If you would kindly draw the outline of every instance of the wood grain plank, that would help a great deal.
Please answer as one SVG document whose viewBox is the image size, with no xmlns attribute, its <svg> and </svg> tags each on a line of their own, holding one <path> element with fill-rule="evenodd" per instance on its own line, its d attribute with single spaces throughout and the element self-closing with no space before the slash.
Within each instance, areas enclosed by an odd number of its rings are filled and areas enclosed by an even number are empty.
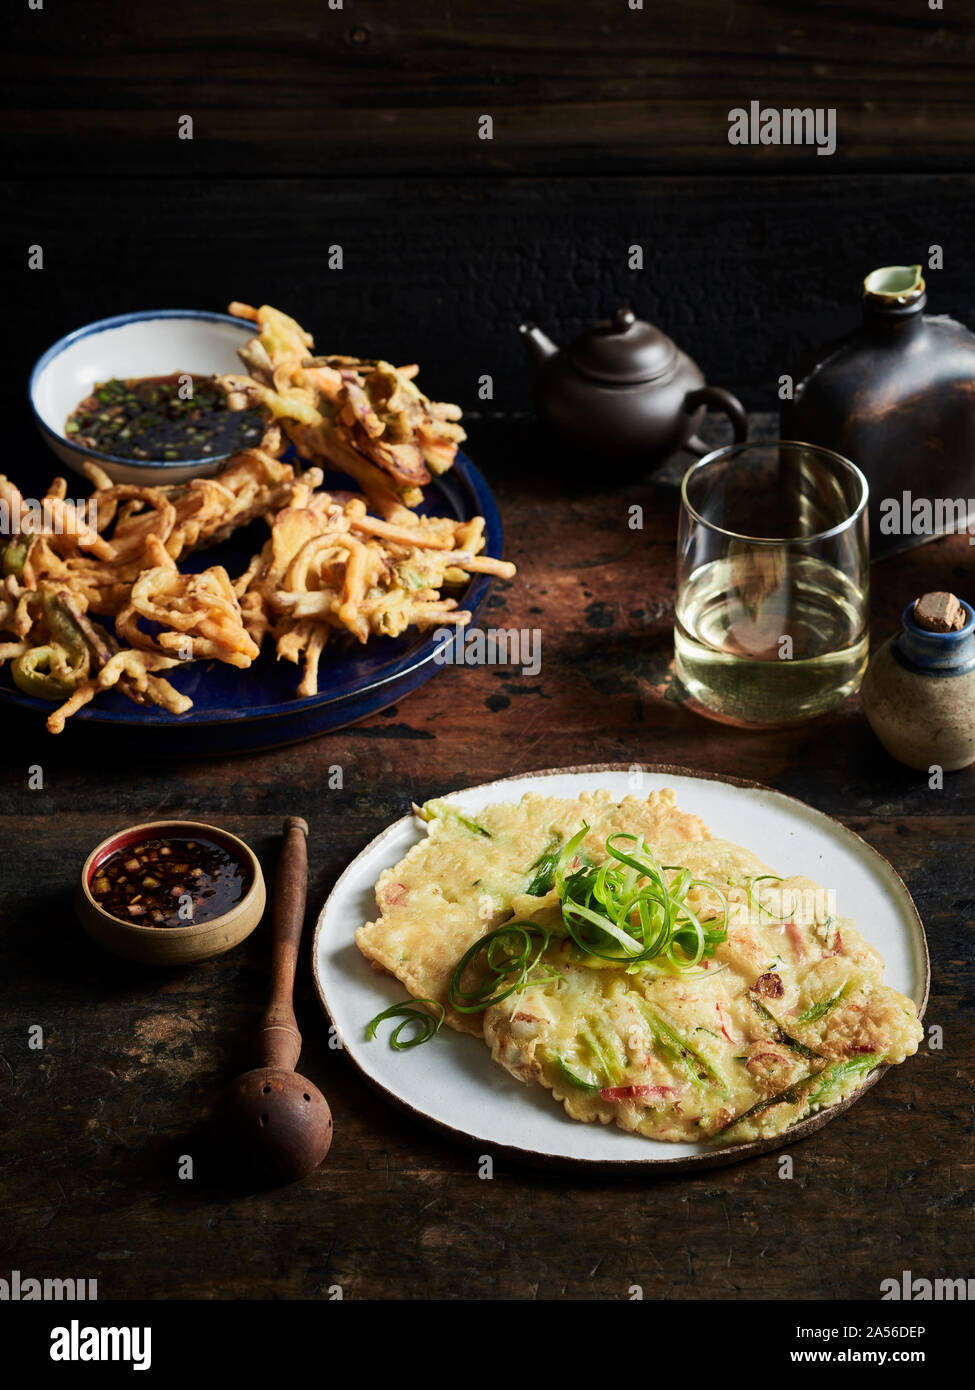
<svg viewBox="0 0 975 1390">
<path fill-rule="evenodd" d="M 97 168 L 99 174 L 126 177 L 148 168 L 165 177 L 294 176 L 353 178 L 366 174 L 396 177 L 592 174 L 656 174 L 698 172 L 785 173 L 816 177 L 822 169 L 868 171 L 971 169 L 975 137 L 975 109 L 941 95 L 924 103 L 836 100 L 837 149 L 824 161 L 811 146 L 730 145 L 728 113 L 741 101 L 671 99 L 664 105 L 584 101 L 487 109 L 484 101 L 433 109 L 389 106 L 330 110 L 310 121 L 307 111 L 269 111 L 198 105 L 186 100 L 145 111 L 113 106 L 15 110 L 7 119 L 13 157 L 7 169 L 16 177 L 70 177 L 80 165 Z M 763 105 L 782 108 L 796 102 L 788 85 L 763 97 Z M 490 141 L 478 137 L 480 116 L 492 114 L 494 134 Z M 179 138 L 180 121 L 193 116 L 193 140 Z"/>
<path fill-rule="evenodd" d="M 617 0 L 571 7 L 556 0 L 492 5 L 358 0 L 337 11 L 307 0 L 279 7 L 219 0 L 205 7 L 185 1 L 140 10 L 115 2 L 63 10 L 54 24 L 25 8 L 12 17 L 7 34 L 11 57 L 5 95 L 17 167 L 25 173 L 67 173 L 81 157 L 108 172 L 130 173 L 140 162 L 160 173 L 182 173 L 191 159 L 197 172 L 360 173 L 367 171 L 465 173 L 809 167 L 811 151 L 737 150 L 727 143 L 727 111 L 754 99 L 772 106 L 836 107 L 839 115 L 838 167 L 944 167 L 970 158 L 975 124 L 970 78 L 972 36 L 963 16 L 901 0 L 849 9 L 796 7 L 782 0 L 694 0 L 633 10 Z M 192 153 L 176 137 L 176 117 L 194 113 L 199 125 Z M 491 144 L 476 139 L 476 119 L 493 113 L 498 129 Z"/>
</svg>

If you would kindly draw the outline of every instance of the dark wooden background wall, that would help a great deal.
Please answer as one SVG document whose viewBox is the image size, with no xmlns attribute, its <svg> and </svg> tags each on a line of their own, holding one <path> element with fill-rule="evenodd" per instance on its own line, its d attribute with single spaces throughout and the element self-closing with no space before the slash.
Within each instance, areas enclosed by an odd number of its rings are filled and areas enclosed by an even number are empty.
<svg viewBox="0 0 975 1390">
<path fill-rule="evenodd" d="M 493 375 L 497 411 L 530 409 L 530 382 L 516 330 L 522 317 L 535 317 L 560 339 L 624 301 L 656 320 L 698 359 L 711 380 L 734 387 L 752 408 L 774 408 L 777 376 L 796 372 L 806 350 L 855 322 L 861 276 L 878 264 L 925 259 L 931 244 L 944 246 L 945 269 L 930 275 L 932 306 L 974 323 L 975 28 L 956 2 L 931 11 L 926 0 L 877 0 L 855 6 L 775 0 L 649 0 L 637 11 L 630 0 L 409 0 L 288 1 L 278 5 L 239 0 L 66 3 L 48 0 L 36 11 L 25 0 L 8 14 L 4 94 L 12 301 L 18 308 L 18 367 L 3 380 L 9 402 L 22 403 L 24 362 L 62 332 L 102 314 L 158 305 L 221 307 L 232 297 L 278 303 L 314 330 L 320 348 L 420 360 L 428 390 L 477 409 L 477 377 Z M 836 107 L 839 147 L 831 158 L 807 148 L 733 147 L 727 142 L 728 110 L 755 99 L 768 106 Z M 44 272 L 26 269 L 26 246 L 44 245 Z M 480 115 L 494 116 L 494 140 L 476 138 Z M 327 247 L 343 246 L 344 269 L 327 269 Z M 628 269 L 630 245 L 644 247 L 644 270 Z M 194 139 L 178 139 L 179 116 L 193 115 Z"/>
<path fill-rule="evenodd" d="M 342 0 L 281 0 L 139 0 L 45 0 L 43 11 L 30 11 L 26 0 L 6 18 L 13 128 L 24 137 L 27 166 L 38 148 L 62 171 L 75 172 L 77 153 L 94 148 L 104 168 L 125 174 L 147 157 L 167 173 L 343 175 L 648 172 L 741 167 L 726 139 L 728 109 L 756 99 L 769 106 L 835 106 L 840 111 L 838 165 L 889 168 L 910 151 L 917 165 L 955 168 L 975 144 L 971 67 L 974 43 L 970 12 L 957 0 L 932 11 L 927 0 L 863 0 L 855 5 L 809 0 L 642 0 L 553 0 Z M 174 142 L 178 114 L 195 113 L 200 141 L 189 151 Z M 483 112 L 496 116 L 496 137 L 492 144 L 475 139 L 476 117 Z M 789 153 L 766 148 L 759 161 L 769 167 L 794 167 Z"/>
</svg>

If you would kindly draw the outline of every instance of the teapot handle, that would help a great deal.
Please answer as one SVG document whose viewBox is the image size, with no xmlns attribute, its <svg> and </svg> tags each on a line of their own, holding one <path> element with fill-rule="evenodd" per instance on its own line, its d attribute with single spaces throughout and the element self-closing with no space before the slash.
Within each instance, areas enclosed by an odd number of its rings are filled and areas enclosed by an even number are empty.
<svg viewBox="0 0 975 1390">
<path fill-rule="evenodd" d="M 734 444 L 746 442 L 748 435 L 748 425 L 746 412 L 740 401 L 731 392 L 719 387 L 705 386 L 686 394 L 684 405 L 686 410 L 691 413 L 702 405 L 712 405 L 727 415 L 731 422 L 734 435 Z M 715 446 L 707 444 L 696 435 L 684 442 L 683 448 L 698 457 L 712 451 Z"/>
</svg>

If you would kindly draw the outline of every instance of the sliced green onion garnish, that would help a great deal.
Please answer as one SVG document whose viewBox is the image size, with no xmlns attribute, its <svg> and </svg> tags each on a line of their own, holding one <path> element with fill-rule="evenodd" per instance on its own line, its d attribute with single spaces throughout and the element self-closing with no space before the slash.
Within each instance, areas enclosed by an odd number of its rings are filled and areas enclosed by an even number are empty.
<svg viewBox="0 0 975 1390">
<path fill-rule="evenodd" d="M 393 1005 L 380 1013 L 366 1026 L 366 1037 L 370 1040 L 375 1038 L 378 1024 L 387 1019 L 399 1017 L 401 1021 L 392 1031 L 389 1038 L 390 1046 L 395 1050 L 406 1050 L 428 1041 L 440 1030 L 445 1018 L 445 1008 L 439 1001 L 419 997 L 407 1003 Z M 403 1041 L 399 1040 L 402 1030 L 411 1025 L 419 1026 L 419 1033 Z M 439 1012 L 438 1017 L 413 1005 L 428 1005 Z"/>
<path fill-rule="evenodd" d="M 820 1060 L 822 1055 L 812 1050 L 802 1043 L 785 1032 L 775 1017 L 760 1001 L 754 994 L 750 994 L 750 1001 L 756 1013 L 772 1030 L 772 1038 L 785 1046 L 798 1055 L 811 1059 Z"/>
<path fill-rule="evenodd" d="M 549 944 L 550 933 L 527 921 L 509 922 L 488 933 L 473 944 L 463 956 L 454 971 L 448 987 L 448 997 L 451 1007 L 461 1013 L 476 1013 L 486 1009 L 533 983 L 559 978 L 558 973 L 547 966 L 545 975 L 534 981 L 528 979 Z M 480 964 L 483 968 L 483 979 L 471 989 L 464 989 L 463 978 L 468 969 L 475 971 Z"/>
<path fill-rule="evenodd" d="M 831 1090 L 850 1079 L 863 1076 L 883 1062 L 885 1053 L 872 1053 L 834 1063 L 823 1070 L 816 1078 L 818 1085 L 808 1098 L 808 1103 L 810 1108 L 821 1103 Z"/>
<path fill-rule="evenodd" d="M 554 1064 L 560 1076 L 574 1087 L 587 1093 L 592 1094 L 597 1093 L 601 1088 L 598 1081 L 588 1081 L 573 1071 L 564 1061 L 560 1055 L 554 1054 Z"/>
<path fill-rule="evenodd" d="M 708 1061 L 669 1025 L 642 1003 L 638 1005 L 656 1043 L 674 1058 L 680 1071 L 693 1083 L 714 1082 L 726 1094 L 728 1089 L 725 1079 Z"/>
<path fill-rule="evenodd" d="M 602 1027 L 594 1020 L 584 1020 L 584 1025 L 579 1032 L 579 1037 L 583 1041 L 597 1063 L 608 1085 L 613 1086 L 621 1083 L 626 1070 L 626 1059 L 618 1052 L 618 1039 L 609 1029 Z"/>
<path fill-rule="evenodd" d="M 744 880 L 747 892 L 747 899 L 749 906 L 753 906 L 761 912 L 765 912 L 769 917 L 776 918 L 776 914 L 762 904 L 753 894 L 754 884 L 764 881 L 775 881 L 780 882 L 784 881 L 781 876 L 770 874 L 750 877 Z"/>
<path fill-rule="evenodd" d="M 830 996 L 814 1002 L 806 1011 L 795 1020 L 798 1025 L 817 1021 L 833 1008 L 842 998 L 850 987 L 850 982 L 848 981 Z"/>
<path fill-rule="evenodd" d="M 533 875 L 526 888 L 526 893 L 532 896 L 544 896 L 552 890 L 555 880 L 555 872 L 561 853 L 559 835 L 555 834 L 548 848 L 534 861 L 529 870 Z"/>
<path fill-rule="evenodd" d="M 609 861 L 598 867 L 587 864 L 568 872 L 590 828 L 584 824 L 559 853 L 551 879 L 560 899 L 565 930 L 583 954 L 624 966 L 631 974 L 655 962 L 660 969 L 694 973 L 704 957 L 712 955 L 716 946 L 726 939 L 729 911 L 726 896 L 712 883 L 692 878 L 690 870 L 679 866 L 661 866 L 641 838 L 621 831 L 609 836 L 605 843 Z M 702 921 L 685 899 L 696 887 L 713 892 L 721 901 L 724 915 Z M 668 884 L 667 872 L 676 875 Z"/>
<path fill-rule="evenodd" d="M 415 812 L 422 820 L 429 821 L 439 817 L 454 820 L 472 833 L 488 838 L 492 838 L 489 832 L 483 827 L 464 815 L 451 804 L 442 799 L 433 799 L 425 803 L 420 807 L 413 806 Z"/>
<path fill-rule="evenodd" d="M 779 1104 L 794 1104 L 804 1099 L 808 1088 L 815 1079 L 815 1073 L 800 1078 L 782 1091 L 761 1100 L 736 1117 L 716 1133 L 723 1135 L 745 1120 L 754 1117 Z"/>
</svg>

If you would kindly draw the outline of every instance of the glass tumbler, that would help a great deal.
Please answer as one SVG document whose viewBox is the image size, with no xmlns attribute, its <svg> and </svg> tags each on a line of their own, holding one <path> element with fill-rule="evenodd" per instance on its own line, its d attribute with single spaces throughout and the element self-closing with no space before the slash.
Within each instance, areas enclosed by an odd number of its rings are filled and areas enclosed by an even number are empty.
<svg viewBox="0 0 975 1390">
<path fill-rule="evenodd" d="M 859 688 L 868 657 L 869 568 L 868 483 L 858 467 L 835 452 L 800 442 L 760 440 L 719 449 L 693 465 L 683 479 L 678 541 L 675 646 L 677 672 L 690 697 L 691 707 L 710 717 L 742 727 L 770 728 L 803 721 L 834 709 Z"/>
</svg>

